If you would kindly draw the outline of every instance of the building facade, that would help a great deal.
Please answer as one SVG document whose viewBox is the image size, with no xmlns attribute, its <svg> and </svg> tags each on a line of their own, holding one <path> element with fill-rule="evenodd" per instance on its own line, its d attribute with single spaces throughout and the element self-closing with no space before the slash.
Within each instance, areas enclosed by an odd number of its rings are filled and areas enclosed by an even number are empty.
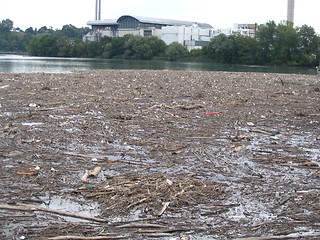
<svg viewBox="0 0 320 240">
<path fill-rule="evenodd" d="M 85 41 L 95 41 L 105 36 L 112 37 L 122 37 L 128 34 L 143 36 L 156 36 L 163 40 L 167 44 L 174 42 L 178 42 L 190 50 L 201 47 L 209 43 L 212 38 L 222 33 L 228 35 L 235 34 L 239 34 L 253 37 L 255 34 L 256 24 L 235 24 L 234 29 L 215 29 L 209 24 L 205 23 L 185 21 L 136 16 L 124 15 L 117 19 L 113 19 L 89 21 L 87 25 L 90 25 L 92 30 L 82 38 Z"/>
<path fill-rule="evenodd" d="M 99 39 L 104 36 L 113 37 L 117 36 L 121 37 L 128 34 L 143 36 L 156 36 L 163 40 L 167 44 L 174 42 L 178 42 L 188 48 L 188 49 L 199 48 L 208 43 L 212 37 L 213 28 L 210 24 L 195 22 L 165 19 L 145 17 L 125 15 L 117 19 L 100 20 L 90 21 L 88 23 L 91 27 L 91 31 L 83 37 L 83 41 L 94 41 Z"/>
</svg>

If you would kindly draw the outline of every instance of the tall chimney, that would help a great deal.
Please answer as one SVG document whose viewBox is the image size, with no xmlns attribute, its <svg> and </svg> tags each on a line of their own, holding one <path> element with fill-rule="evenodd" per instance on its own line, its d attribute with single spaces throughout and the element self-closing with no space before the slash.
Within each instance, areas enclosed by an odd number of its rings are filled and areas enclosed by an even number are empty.
<svg viewBox="0 0 320 240">
<path fill-rule="evenodd" d="M 287 18 L 287 22 L 294 23 L 294 10 L 295 0 L 288 0 Z"/>
<path fill-rule="evenodd" d="M 95 16 L 95 20 L 101 20 L 101 0 L 96 0 Z"/>
</svg>

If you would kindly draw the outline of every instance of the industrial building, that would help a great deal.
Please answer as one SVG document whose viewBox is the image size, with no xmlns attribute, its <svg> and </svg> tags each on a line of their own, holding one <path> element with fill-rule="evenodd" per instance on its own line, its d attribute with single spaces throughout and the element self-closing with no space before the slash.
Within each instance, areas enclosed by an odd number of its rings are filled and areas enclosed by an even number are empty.
<svg viewBox="0 0 320 240">
<path fill-rule="evenodd" d="M 195 22 L 175 20 L 157 18 L 136 16 L 124 15 L 117 19 L 99 20 L 90 21 L 86 24 L 91 25 L 92 31 L 84 36 L 84 41 L 94 41 L 105 36 L 114 37 L 118 36 L 121 37 L 128 34 L 143 36 L 156 36 L 163 40 L 167 44 L 174 42 L 178 42 L 188 48 L 188 49 L 199 48 L 208 43 L 214 35 L 215 31 L 211 25 L 206 23 Z"/>
<path fill-rule="evenodd" d="M 221 29 L 215 29 L 209 24 L 205 23 L 185 21 L 146 17 L 128 15 L 124 15 L 116 19 L 101 20 L 101 0 L 96 0 L 96 10 L 95 15 L 96 17 L 94 21 L 89 21 L 87 24 L 91 26 L 91 31 L 83 37 L 83 41 L 95 41 L 105 36 L 114 37 L 121 37 L 128 34 L 143 36 L 156 36 L 163 40 L 167 45 L 173 42 L 177 42 L 185 46 L 190 50 L 196 48 L 200 48 L 208 43 L 214 37 L 220 34 L 231 35 L 239 35 L 251 37 L 256 37 L 257 24 L 235 24 L 233 28 Z M 294 0 L 288 0 L 288 6 L 287 21 L 293 23 L 294 19 Z"/>
</svg>

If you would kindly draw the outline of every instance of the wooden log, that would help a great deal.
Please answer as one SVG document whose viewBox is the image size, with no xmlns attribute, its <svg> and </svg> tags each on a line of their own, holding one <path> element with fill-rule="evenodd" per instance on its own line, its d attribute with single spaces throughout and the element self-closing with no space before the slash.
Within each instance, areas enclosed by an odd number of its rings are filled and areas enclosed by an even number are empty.
<svg viewBox="0 0 320 240">
<path fill-rule="evenodd" d="M 127 223 L 129 224 L 125 224 L 118 226 L 116 227 L 118 228 L 165 228 L 166 226 L 158 224 L 146 223 Z"/>
<path fill-rule="evenodd" d="M 25 204 L 18 204 L 14 205 L 0 205 L 0 209 L 14 210 L 23 211 L 38 211 L 47 212 L 59 215 L 71 217 L 76 218 L 83 219 L 91 221 L 100 222 L 104 222 L 102 223 L 108 222 L 108 220 L 94 217 L 85 216 L 73 213 L 57 210 L 41 207 L 33 205 Z"/>
<path fill-rule="evenodd" d="M 272 132 L 268 132 L 260 129 L 254 129 L 249 131 L 253 132 L 260 133 L 268 135 L 272 135 L 271 136 L 276 134 Z"/>
<path fill-rule="evenodd" d="M 56 237 L 52 237 L 48 238 L 45 239 L 52 240 L 103 240 L 120 239 L 127 239 L 127 237 L 121 236 L 113 236 L 115 237 L 109 236 L 97 236 L 93 237 L 75 236 L 60 236 Z"/>
<path fill-rule="evenodd" d="M 313 233 L 297 233 L 286 235 L 269 236 L 259 237 L 252 237 L 238 238 L 232 240 L 265 240 L 286 239 L 300 239 L 308 237 L 315 237 L 320 236 L 320 232 L 317 232 Z"/>
<path fill-rule="evenodd" d="M 156 216 L 160 216 L 164 213 L 168 206 L 169 206 L 170 202 L 164 202 L 163 205 L 162 209 L 157 213 L 156 212 Z"/>
</svg>

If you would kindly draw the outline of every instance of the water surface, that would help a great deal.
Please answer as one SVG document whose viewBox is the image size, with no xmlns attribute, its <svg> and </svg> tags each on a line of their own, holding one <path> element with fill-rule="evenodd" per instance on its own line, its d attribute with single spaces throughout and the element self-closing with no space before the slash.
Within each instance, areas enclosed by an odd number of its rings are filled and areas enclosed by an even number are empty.
<svg viewBox="0 0 320 240">
<path fill-rule="evenodd" d="M 76 58 L 65 58 L 43 57 L 38 57 L 14 55 L 0 55 L 0 72 L 11 73 L 32 73 L 36 72 L 53 73 L 70 73 L 74 71 L 84 70 L 107 69 L 142 69 L 165 70 L 178 70 L 201 71 L 222 71 L 245 72 L 264 72 L 300 74 L 317 74 L 316 70 L 312 68 L 292 67 L 261 66 L 257 65 L 224 64 L 212 63 L 186 62 L 153 61 L 137 60 L 111 59 Z"/>
</svg>

